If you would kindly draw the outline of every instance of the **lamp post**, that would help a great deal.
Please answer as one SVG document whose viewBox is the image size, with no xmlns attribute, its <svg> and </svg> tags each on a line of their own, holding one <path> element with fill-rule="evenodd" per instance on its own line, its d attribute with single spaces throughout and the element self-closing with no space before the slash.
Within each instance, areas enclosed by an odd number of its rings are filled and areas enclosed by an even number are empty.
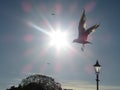
<svg viewBox="0 0 120 90">
<path fill-rule="evenodd" d="M 95 65 L 93 65 L 95 70 L 96 76 L 96 78 L 97 90 L 99 90 L 99 83 L 100 79 L 99 81 L 99 75 L 101 67 L 101 66 L 98 61 L 99 60 L 97 60 Z"/>
</svg>

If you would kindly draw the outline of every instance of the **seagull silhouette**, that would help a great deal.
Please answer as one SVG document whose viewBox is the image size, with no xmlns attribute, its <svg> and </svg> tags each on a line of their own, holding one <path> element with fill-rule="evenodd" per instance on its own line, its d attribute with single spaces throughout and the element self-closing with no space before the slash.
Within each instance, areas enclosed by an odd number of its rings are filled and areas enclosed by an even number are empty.
<svg viewBox="0 0 120 90">
<path fill-rule="evenodd" d="M 90 44 L 92 43 L 88 41 L 88 38 L 89 34 L 96 30 L 97 27 L 98 29 L 99 25 L 100 24 L 96 24 L 87 29 L 86 28 L 86 18 L 85 11 L 83 8 L 83 11 L 81 19 L 80 18 L 78 29 L 79 33 L 78 38 L 73 40 L 73 42 L 79 43 L 82 44 L 81 50 L 84 51 L 85 44 Z"/>
<path fill-rule="evenodd" d="M 55 13 L 50 14 L 53 15 L 55 15 Z"/>
</svg>

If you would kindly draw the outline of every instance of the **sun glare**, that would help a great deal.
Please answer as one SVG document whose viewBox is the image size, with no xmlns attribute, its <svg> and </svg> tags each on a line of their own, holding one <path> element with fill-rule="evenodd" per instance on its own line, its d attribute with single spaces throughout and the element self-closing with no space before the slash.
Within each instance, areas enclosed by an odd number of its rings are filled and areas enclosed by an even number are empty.
<svg viewBox="0 0 120 90">
<path fill-rule="evenodd" d="M 28 22 L 28 26 L 29 25 L 33 27 L 37 30 L 49 36 L 50 40 L 50 41 L 49 45 L 56 48 L 58 50 L 62 49 L 60 50 L 70 48 L 70 45 L 68 41 L 68 32 L 63 32 L 59 29 L 61 28 L 57 28 L 55 31 L 50 25 L 51 31 L 52 32 L 48 32 L 42 28 L 38 26 L 31 22 Z"/>
<path fill-rule="evenodd" d="M 50 45 L 53 46 L 54 46 L 58 49 L 66 48 L 68 45 L 68 40 L 67 36 L 68 36 L 66 32 L 62 32 L 59 30 L 57 31 L 53 31 L 50 35 Z"/>
</svg>

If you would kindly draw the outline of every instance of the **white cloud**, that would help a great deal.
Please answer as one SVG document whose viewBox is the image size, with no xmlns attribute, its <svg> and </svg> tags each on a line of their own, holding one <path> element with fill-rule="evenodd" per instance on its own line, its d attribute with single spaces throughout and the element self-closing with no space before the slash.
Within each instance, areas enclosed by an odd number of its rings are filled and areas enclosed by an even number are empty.
<svg viewBox="0 0 120 90">
<path fill-rule="evenodd" d="M 96 90 L 96 83 L 95 85 L 90 83 L 91 82 L 87 82 L 83 81 L 84 82 L 80 81 L 82 82 L 76 81 L 65 81 L 62 85 L 63 88 L 77 90 Z M 100 87 L 100 90 L 120 90 L 120 86 L 104 85 L 100 85 L 99 89 Z"/>
</svg>

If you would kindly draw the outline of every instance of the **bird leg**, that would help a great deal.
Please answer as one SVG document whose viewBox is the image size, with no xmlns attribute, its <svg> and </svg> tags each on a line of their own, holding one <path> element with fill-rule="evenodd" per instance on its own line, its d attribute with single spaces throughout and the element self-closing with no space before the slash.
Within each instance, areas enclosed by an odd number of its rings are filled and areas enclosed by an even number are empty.
<svg viewBox="0 0 120 90">
<path fill-rule="evenodd" d="M 86 45 L 82 44 L 81 50 L 84 51 L 85 46 Z"/>
</svg>

